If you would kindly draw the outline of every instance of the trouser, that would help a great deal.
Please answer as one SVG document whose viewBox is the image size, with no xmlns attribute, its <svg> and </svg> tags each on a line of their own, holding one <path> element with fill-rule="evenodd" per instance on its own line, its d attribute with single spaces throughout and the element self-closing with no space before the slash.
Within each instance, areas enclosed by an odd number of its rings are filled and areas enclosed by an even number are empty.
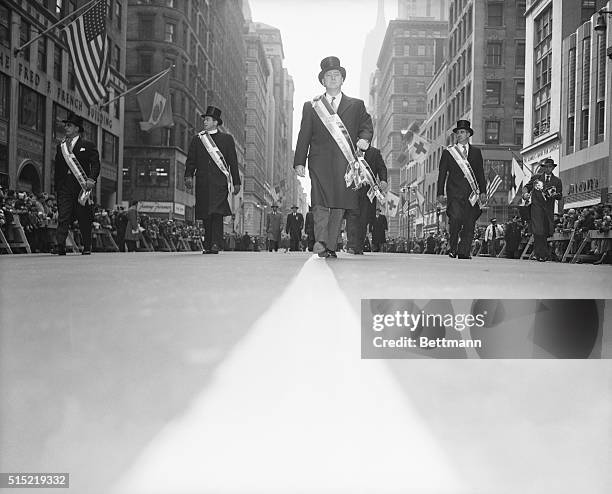
<svg viewBox="0 0 612 494">
<path fill-rule="evenodd" d="M 547 235 L 540 235 L 534 234 L 534 244 L 533 253 L 536 258 L 549 258 L 549 252 L 547 240 Z"/>
<path fill-rule="evenodd" d="M 476 207 L 472 207 L 469 203 L 467 199 L 449 199 L 447 210 L 447 214 L 449 217 L 449 240 L 450 250 L 462 256 L 469 256 L 471 253 L 471 248 L 473 240 L 476 220 L 480 214 L 480 210 Z"/>
<path fill-rule="evenodd" d="M 344 211 L 346 210 L 339 208 L 329 208 L 322 206 L 316 205 L 312 207 L 314 222 L 315 237 L 316 241 L 324 243 L 328 249 L 333 250 L 336 248 L 337 240 L 340 233 Z"/>
<path fill-rule="evenodd" d="M 125 244 L 127 245 L 127 251 L 130 252 L 134 252 L 136 251 L 136 247 L 137 241 L 135 240 L 125 240 Z"/>
<path fill-rule="evenodd" d="M 300 249 L 300 245 L 299 247 L 301 237 L 301 233 L 290 234 L 290 250 L 293 251 L 299 251 Z"/>
<path fill-rule="evenodd" d="M 203 245 L 205 250 L 210 250 L 214 245 L 217 249 L 221 249 L 223 242 L 223 216 L 220 214 L 213 214 L 208 215 L 203 221 L 204 229 L 204 241 Z"/>
<path fill-rule="evenodd" d="M 276 253 L 278 250 L 279 242 L 275 240 L 269 239 L 268 242 L 268 251 L 271 252 L 274 250 Z"/>
<path fill-rule="evenodd" d="M 91 205 L 82 206 L 78 202 L 78 198 L 81 188 L 76 184 L 68 184 L 61 185 L 57 191 L 58 219 L 58 225 L 56 234 L 56 238 L 58 249 L 65 250 L 66 238 L 74 217 L 78 220 L 79 228 L 81 235 L 84 251 L 91 251 L 92 239 L 92 235 L 93 209 Z"/>
<path fill-rule="evenodd" d="M 497 255 L 499 251 L 499 247 L 500 239 L 498 238 L 494 238 L 489 241 L 488 251 L 490 256 L 497 256 Z"/>
<path fill-rule="evenodd" d="M 307 248 L 309 252 L 312 252 L 314 247 L 315 239 L 314 232 L 307 234 Z"/>
</svg>

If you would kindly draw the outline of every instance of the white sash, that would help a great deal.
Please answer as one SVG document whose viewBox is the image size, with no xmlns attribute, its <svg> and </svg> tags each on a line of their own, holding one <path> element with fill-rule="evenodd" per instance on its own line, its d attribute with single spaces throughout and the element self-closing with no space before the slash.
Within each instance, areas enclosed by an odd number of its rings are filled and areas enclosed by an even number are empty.
<svg viewBox="0 0 612 494">
<path fill-rule="evenodd" d="M 73 152 L 69 151 L 68 148 L 66 138 L 60 143 L 60 148 L 65 161 L 73 175 L 74 175 L 82 189 L 81 193 L 79 195 L 78 201 L 81 205 L 85 205 L 91 201 L 91 190 L 86 189 L 86 183 L 87 177 L 81 165 Z"/>
<path fill-rule="evenodd" d="M 451 155 L 455 160 L 461 169 L 472 190 L 469 199 L 471 205 L 473 206 L 480 201 L 479 200 L 480 191 L 472 168 L 469 162 L 460 149 L 458 145 L 448 146 L 447 149 Z"/>
<path fill-rule="evenodd" d="M 381 192 L 379 182 L 374 176 L 369 165 L 361 153 L 358 153 L 354 146 L 349 133 L 339 116 L 334 111 L 323 94 L 313 98 L 311 103 L 315 112 L 338 146 L 348 163 L 347 170 L 345 174 L 345 183 L 348 188 L 354 183 L 356 189 L 365 184 L 370 185 L 370 191 L 368 191 L 368 197 L 372 203 L 374 197 L 378 197 L 381 202 L 384 202 L 386 196 Z"/>
<path fill-rule="evenodd" d="M 198 135 L 205 148 L 219 169 L 225 176 L 227 181 L 229 194 L 232 194 L 234 190 L 233 183 L 229 169 L 229 168 L 223 155 L 208 132 L 202 130 Z"/>
</svg>

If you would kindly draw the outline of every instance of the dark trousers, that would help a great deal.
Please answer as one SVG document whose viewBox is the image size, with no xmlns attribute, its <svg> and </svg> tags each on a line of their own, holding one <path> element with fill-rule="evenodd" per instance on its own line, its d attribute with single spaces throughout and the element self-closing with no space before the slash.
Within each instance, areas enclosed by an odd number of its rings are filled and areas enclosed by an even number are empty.
<svg viewBox="0 0 612 494">
<path fill-rule="evenodd" d="M 314 245 L 315 241 L 314 232 L 310 233 L 307 233 L 307 248 L 309 252 L 312 252 L 313 250 Z"/>
<path fill-rule="evenodd" d="M 362 252 L 365 238 L 368 219 L 368 211 L 367 197 L 364 205 L 364 201 L 360 200 L 359 209 L 347 210 L 346 215 L 347 245 L 347 249 L 352 249 L 356 252 Z"/>
<path fill-rule="evenodd" d="M 300 249 L 300 245 L 299 247 L 301 236 L 301 232 L 299 233 L 290 233 L 290 250 L 293 251 L 299 251 Z"/>
<path fill-rule="evenodd" d="M 534 234 L 534 244 L 533 253 L 536 258 L 549 258 L 549 250 L 547 240 L 547 235 L 540 235 Z"/>
<path fill-rule="evenodd" d="M 133 240 L 125 240 L 125 244 L 127 245 L 127 251 L 130 252 L 135 252 L 136 250 L 137 241 Z"/>
<path fill-rule="evenodd" d="M 219 249 L 221 249 L 223 245 L 223 216 L 220 214 L 210 214 L 203 220 L 204 230 L 204 241 L 203 246 L 205 250 L 210 250 L 214 246 Z"/>
<path fill-rule="evenodd" d="M 57 191 L 58 219 L 58 225 L 56 234 L 56 238 L 58 249 L 64 250 L 69 229 L 75 217 L 78 221 L 80 231 L 84 250 L 91 251 L 92 239 L 92 235 L 93 209 L 91 205 L 82 206 L 78 202 L 78 198 L 81 188 L 76 184 L 69 183 L 60 185 Z"/>
<path fill-rule="evenodd" d="M 447 213 L 449 217 L 449 242 L 450 250 L 462 256 L 469 256 L 471 253 L 471 248 L 473 240 L 476 221 L 480 215 L 479 208 L 471 206 L 467 198 L 457 199 L 453 199 L 449 198 Z"/>
<path fill-rule="evenodd" d="M 271 252 L 274 250 L 275 252 L 278 251 L 279 242 L 278 241 L 269 239 L 268 242 L 268 251 Z"/>
<path fill-rule="evenodd" d="M 335 250 L 340 232 L 345 209 L 333 208 L 329 208 L 322 206 L 316 205 L 312 207 L 314 222 L 315 238 L 317 242 L 322 242 L 331 250 Z"/>
</svg>

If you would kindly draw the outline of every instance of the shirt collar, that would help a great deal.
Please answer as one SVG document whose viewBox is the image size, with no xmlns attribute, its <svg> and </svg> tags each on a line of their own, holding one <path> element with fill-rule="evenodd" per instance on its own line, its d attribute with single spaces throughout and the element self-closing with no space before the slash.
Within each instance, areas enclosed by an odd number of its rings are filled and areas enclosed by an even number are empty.
<svg viewBox="0 0 612 494">
<path fill-rule="evenodd" d="M 218 131 L 218 129 L 215 129 L 207 132 L 212 135 L 213 134 L 217 133 Z"/>
<path fill-rule="evenodd" d="M 339 105 L 343 95 L 341 91 L 336 97 L 335 95 L 334 105 L 335 103 L 336 107 L 337 109 Z M 331 103 L 333 96 L 330 96 L 326 91 L 325 96 L 326 98 L 330 104 L 332 104 Z"/>
</svg>

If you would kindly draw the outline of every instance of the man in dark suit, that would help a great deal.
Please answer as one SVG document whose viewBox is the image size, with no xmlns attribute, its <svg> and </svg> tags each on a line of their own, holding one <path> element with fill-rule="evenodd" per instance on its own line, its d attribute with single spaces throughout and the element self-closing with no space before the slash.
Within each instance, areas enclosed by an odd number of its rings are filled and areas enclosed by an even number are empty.
<svg viewBox="0 0 612 494">
<path fill-rule="evenodd" d="M 346 76 L 346 69 L 342 67 L 338 58 L 333 56 L 322 59 L 319 80 L 326 90 L 324 95 L 304 104 L 301 125 L 297 140 L 293 166 L 298 176 L 304 177 L 307 158 L 311 183 L 311 200 L 313 212 L 315 236 L 316 240 L 313 249 L 321 258 L 336 257 L 335 247 L 340 231 L 345 210 L 358 209 L 357 192 L 346 185 L 345 174 L 349 161 L 317 112 L 317 108 L 323 107 L 333 117 L 339 117 L 348 132 L 351 145 L 363 150 L 367 149 L 373 134 L 372 121 L 362 100 L 348 97 L 340 91 Z"/>
<path fill-rule="evenodd" d="M 377 201 L 376 197 L 371 203 L 367 196 L 370 186 L 361 186 L 357 191 L 358 199 L 358 210 L 348 210 L 347 221 L 347 251 L 352 254 L 363 255 L 363 251 L 367 230 L 367 225 L 373 223 L 375 217 L 377 206 Z M 387 169 L 379 149 L 371 146 L 365 152 L 364 157 L 371 169 L 374 176 L 379 179 L 383 194 L 387 189 Z"/>
<path fill-rule="evenodd" d="M 469 139 L 474 133 L 468 120 L 459 120 L 453 131 L 456 138 L 456 144 L 445 149 L 441 155 L 437 185 L 437 191 L 438 201 L 442 204 L 446 204 L 446 212 L 449 219 L 449 258 L 470 259 L 471 246 L 473 240 L 476 220 L 481 216 L 481 206 L 486 200 L 486 185 L 481 150 L 469 143 Z"/>
<path fill-rule="evenodd" d="M 537 174 L 533 175 L 529 182 L 524 187 L 524 198 L 531 197 L 530 218 L 531 231 L 534 236 L 534 246 L 533 250 L 535 258 L 539 261 L 543 262 L 547 260 L 550 256 L 547 239 L 554 231 L 554 226 L 553 222 L 555 201 L 562 198 L 562 181 L 552 173 L 553 169 L 557 166 L 552 158 L 546 158 L 540 161 L 540 168 Z"/>
<path fill-rule="evenodd" d="M 295 204 L 292 208 L 292 212 L 287 216 L 285 232 L 290 235 L 290 251 L 300 251 L 300 242 L 303 228 L 304 224 L 304 218 L 302 214 L 296 211 L 298 208 Z"/>
<path fill-rule="evenodd" d="M 233 195 L 239 194 L 240 188 L 240 181 L 234 140 L 231 135 L 218 130 L 219 126 L 223 125 L 220 108 L 209 106 L 203 116 L 204 130 L 192 138 L 186 162 L 185 179 L 185 186 L 189 191 L 193 186 L 193 177 L 196 173 L 196 195 L 195 218 L 203 220 L 204 230 L 204 247 L 203 254 L 218 254 L 220 248 L 223 244 L 223 217 L 232 215 L 228 200 L 228 183 L 233 184 Z M 210 151 L 206 146 L 205 142 L 210 145 L 210 138 L 214 144 Z"/>
<path fill-rule="evenodd" d="M 57 144 L 54 175 L 58 209 L 58 224 L 56 238 L 58 255 L 66 255 L 65 245 L 70 226 L 75 216 L 78 222 L 83 244 L 83 255 L 91 255 L 93 211 L 93 201 L 89 200 L 84 204 L 79 203 L 79 197 L 83 189 L 64 156 L 64 152 L 72 153 L 84 173 L 86 190 L 92 191 L 95 186 L 100 170 L 99 154 L 94 143 L 83 138 L 80 133 L 84 132 L 83 119 L 71 112 L 64 122 L 65 137 L 61 144 Z"/>
<path fill-rule="evenodd" d="M 312 253 L 315 241 L 314 226 L 314 220 L 312 210 L 312 206 L 309 206 L 309 210 L 306 215 L 305 222 L 305 232 L 307 236 L 307 250 Z"/>
<path fill-rule="evenodd" d="M 383 246 L 386 242 L 386 232 L 388 228 L 388 224 L 386 216 L 382 214 L 380 209 L 377 209 L 376 212 L 375 217 L 371 226 L 372 238 L 372 251 L 375 252 L 381 251 Z"/>
</svg>

